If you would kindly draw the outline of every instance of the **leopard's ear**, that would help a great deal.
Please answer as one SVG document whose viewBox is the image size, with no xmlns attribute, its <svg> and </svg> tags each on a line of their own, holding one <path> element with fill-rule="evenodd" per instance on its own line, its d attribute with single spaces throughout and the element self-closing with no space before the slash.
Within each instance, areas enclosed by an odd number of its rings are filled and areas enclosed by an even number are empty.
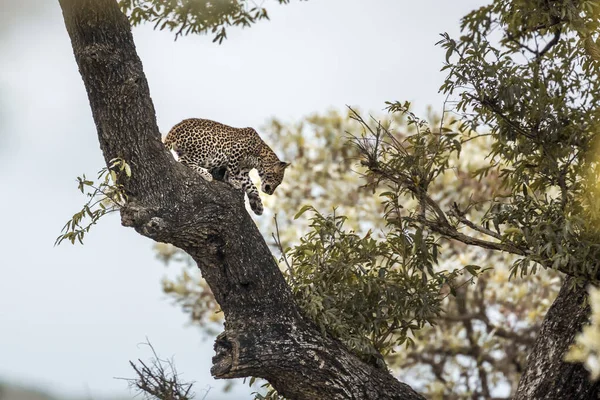
<svg viewBox="0 0 600 400">
<path fill-rule="evenodd" d="M 285 170 L 285 168 L 291 165 L 291 163 L 285 162 L 280 162 L 279 165 L 279 169 L 281 170 Z"/>
</svg>

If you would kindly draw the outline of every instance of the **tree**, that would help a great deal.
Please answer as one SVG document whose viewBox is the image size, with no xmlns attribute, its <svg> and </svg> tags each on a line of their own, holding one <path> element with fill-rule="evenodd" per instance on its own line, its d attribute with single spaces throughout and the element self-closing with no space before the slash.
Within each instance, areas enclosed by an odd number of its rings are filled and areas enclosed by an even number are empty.
<svg viewBox="0 0 600 400">
<path fill-rule="evenodd" d="M 386 188 L 384 213 L 389 232 L 397 234 L 398 254 L 405 254 L 408 262 L 394 258 L 393 270 L 409 265 L 411 274 L 420 274 L 425 294 L 447 284 L 461 308 L 466 296 L 458 292 L 457 275 L 435 270 L 440 248 L 456 244 L 515 255 L 511 271 L 516 275 L 527 275 L 540 267 L 557 270 L 569 276 L 545 318 L 517 390 L 516 398 L 591 398 L 599 392 L 581 365 L 563 362 L 567 348 L 588 317 L 583 284 L 597 280 L 599 245 L 597 227 L 598 207 L 591 194 L 598 167 L 589 154 L 593 146 L 597 98 L 597 1 L 526 1 L 499 1 L 465 16 L 460 41 L 445 36 L 441 44 L 446 48 L 449 76 L 441 89 L 457 97 L 457 120 L 443 119 L 438 129 L 413 115 L 405 103 L 389 103 L 389 111 L 404 116 L 413 131 L 405 135 L 354 116 L 364 131 L 355 133 L 355 141 L 370 188 Z M 302 315 L 311 313 L 295 305 L 317 295 L 309 285 L 295 301 L 268 249 L 242 206 L 242 197 L 223 185 L 209 186 L 172 161 L 160 143 L 146 83 L 130 37 L 128 23 L 112 1 L 60 1 L 77 60 L 85 82 L 107 165 L 115 158 L 127 161 L 132 173 L 116 175 L 129 200 L 121 209 L 122 223 L 155 240 L 174 244 L 188 253 L 198 264 L 225 316 L 225 332 L 217 338 L 214 376 L 221 377 L 256 376 L 266 378 L 281 395 L 291 398 L 419 398 L 418 394 L 369 361 L 365 362 L 347 349 L 354 345 L 315 313 L 311 321 Z M 331 249 L 351 251 L 372 246 L 378 260 L 353 260 L 347 266 L 365 266 L 381 272 L 380 259 L 393 259 L 382 243 L 342 230 L 337 220 L 315 213 L 312 229 L 318 234 L 304 238 L 305 249 L 328 255 L 312 265 L 329 266 L 345 259 L 330 258 Z M 487 164 L 473 174 L 483 182 L 493 174 L 500 185 L 476 201 L 433 197 L 434 188 L 450 171 L 472 176 L 460 162 L 467 146 L 488 137 L 491 150 Z M 294 260 L 310 272 L 310 259 L 292 249 Z M 485 397 L 482 363 L 477 361 L 482 386 L 475 390 Z M 157 170 L 174 178 L 166 182 L 153 180 Z M 241 245 L 240 234 L 257 244 L 250 249 Z M 417 328 L 438 312 L 417 320 Z M 402 340 L 376 349 L 380 354 Z M 500 29 L 500 40 L 494 40 L 491 29 Z M 319 233 L 331 238 L 331 246 L 325 245 Z M 475 277 L 480 269 L 464 266 Z M 348 317 L 340 323 L 356 326 Z M 333 332 L 345 345 L 330 337 Z M 413 328 L 411 324 L 393 329 Z M 353 348 L 362 356 L 359 346 Z"/>
<path fill-rule="evenodd" d="M 243 206 L 243 197 L 225 184 L 208 185 L 173 159 L 161 143 L 146 79 L 135 50 L 128 20 L 120 11 L 116 2 L 109 0 L 60 0 L 65 22 L 90 102 L 102 151 L 108 165 L 115 158 L 125 160 L 131 169 L 131 178 L 122 173 L 117 178 L 128 198 L 127 204 L 120 209 L 122 225 L 134 228 L 138 233 L 161 242 L 171 243 L 187 252 L 199 266 L 224 313 L 226 321 L 225 330 L 216 341 L 212 372 L 215 377 L 226 378 L 253 376 L 265 378 L 284 396 L 302 399 L 329 398 L 417 399 L 421 397 L 408 386 L 396 380 L 388 373 L 362 361 L 337 341 L 325 335 L 302 317 L 268 248 Z M 170 180 L 156 180 L 161 174 L 171 176 Z M 254 243 L 251 248 L 243 243 Z"/>
</svg>

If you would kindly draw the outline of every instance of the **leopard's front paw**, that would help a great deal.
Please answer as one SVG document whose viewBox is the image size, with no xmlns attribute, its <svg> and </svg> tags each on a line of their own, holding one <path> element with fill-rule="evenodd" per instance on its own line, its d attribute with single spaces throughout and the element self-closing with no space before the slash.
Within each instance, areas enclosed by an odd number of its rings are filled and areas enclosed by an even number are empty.
<svg viewBox="0 0 600 400">
<path fill-rule="evenodd" d="M 258 197 L 253 197 L 249 198 L 249 203 L 252 210 L 256 215 L 262 215 L 264 210 L 263 207 L 260 197 L 256 196 Z"/>
</svg>

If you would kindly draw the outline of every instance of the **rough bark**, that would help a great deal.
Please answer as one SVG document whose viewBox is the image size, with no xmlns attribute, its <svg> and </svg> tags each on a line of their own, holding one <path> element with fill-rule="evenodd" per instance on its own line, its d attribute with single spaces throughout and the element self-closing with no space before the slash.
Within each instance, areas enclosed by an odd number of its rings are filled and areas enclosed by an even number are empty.
<svg viewBox="0 0 600 400">
<path fill-rule="evenodd" d="M 581 364 L 577 364 L 564 362 L 564 356 L 577 334 L 588 320 L 590 311 L 589 306 L 585 306 L 584 301 L 587 295 L 585 288 L 579 288 L 571 289 L 572 278 L 568 277 L 565 281 L 557 297 L 547 313 L 533 348 L 529 354 L 527 366 L 521 377 L 514 400 L 561 400 L 565 399 L 580 400 L 600 399 L 600 382 L 593 383 L 589 379 L 589 374 Z"/>
<path fill-rule="evenodd" d="M 216 339 L 212 373 L 217 379 L 253 376 L 265 378 L 283 395 L 291 399 L 416 399 L 422 398 L 407 385 L 396 380 L 387 372 L 360 361 L 339 342 L 324 336 L 300 315 L 289 290 L 264 240 L 244 207 L 243 194 L 220 182 L 207 183 L 198 175 L 174 161 L 161 142 L 147 82 L 137 55 L 127 19 L 119 10 L 114 0 L 59 0 L 78 66 L 85 85 L 105 160 L 121 157 L 131 165 L 132 178 L 122 181 L 130 201 L 121 212 L 122 224 L 133 228 L 141 234 L 157 241 L 171 243 L 187 252 L 197 263 L 225 314 L 225 331 Z"/>
</svg>

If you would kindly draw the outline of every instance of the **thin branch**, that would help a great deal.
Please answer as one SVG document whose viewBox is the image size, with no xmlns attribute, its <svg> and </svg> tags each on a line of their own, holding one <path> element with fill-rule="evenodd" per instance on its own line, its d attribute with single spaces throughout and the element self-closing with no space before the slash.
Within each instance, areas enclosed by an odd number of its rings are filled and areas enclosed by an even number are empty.
<svg viewBox="0 0 600 400">
<path fill-rule="evenodd" d="M 448 214 L 455 218 L 461 223 L 466 226 L 476 231 L 500 240 L 502 240 L 502 236 L 498 233 L 484 227 L 476 224 L 471 221 L 465 217 L 465 213 L 461 211 L 456 203 L 454 203 L 451 212 Z"/>
<path fill-rule="evenodd" d="M 522 135 L 527 138 L 533 140 L 536 138 L 532 135 L 515 122 L 508 118 L 498 107 L 494 102 L 473 95 L 465 94 L 466 97 L 469 97 L 473 100 L 477 101 L 495 114 L 499 118 L 509 125 L 509 126 Z"/>
<path fill-rule="evenodd" d="M 186 27 L 187 27 L 188 21 L 188 17 L 190 14 L 189 9 L 191 8 L 189 4 L 183 11 L 184 18 L 183 19 L 180 29 L 176 32 L 175 37 L 175 42 L 177 40 L 179 36 L 183 36 L 183 32 Z"/>
<path fill-rule="evenodd" d="M 520 42 L 519 40 L 509 33 L 507 33 L 507 39 L 512 42 L 518 45 L 520 47 L 518 48 L 524 49 L 528 51 L 537 56 L 539 53 L 538 51 L 533 49 L 526 45 Z"/>
<path fill-rule="evenodd" d="M 295 278 L 295 274 L 292 266 L 289 262 L 286 255 L 285 251 L 283 248 L 281 243 L 279 227 L 278 226 L 277 215 L 275 214 L 273 218 L 274 219 L 276 232 L 271 234 L 276 245 L 281 252 L 282 258 L 286 265 L 290 278 L 293 283 L 296 283 Z"/>
<path fill-rule="evenodd" d="M 551 48 L 557 44 L 560 38 L 561 34 L 561 33 L 560 29 L 557 29 L 553 37 L 546 45 L 537 55 L 537 60 L 540 60 Z"/>
<path fill-rule="evenodd" d="M 423 221 L 418 221 L 427 225 L 432 231 L 451 239 L 453 239 L 468 245 L 476 246 L 492 250 L 501 251 L 522 256 L 526 256 L 530 253 L 528 251 L 519 247 L 512 243 L 507 242 L 505 243 L 493 242 L 476 238 L 459 232 L 456 228 L 449 224 L 440 223 L 440 221 L 425 220 Z"/>
<path fill-rule="evenodd" d="M 137 364 L 131 361 L 129 362 L 138 377 L 129 379 L 125 378 L 119 378 L 126 380 L 132 388 L 134 388 L 147 399 L 166 400 L 189 400 L 195 396 L 191 391 L 193 383 L 180 382 L 178 374 L 172 361 L 160 359 L 151 343 L 148 340 L 145 344 L 151 349 L 152 353 L 151 364 L 149 365 L 138 358 Z"/>
<path fill-rule="evenodd" d="M 479 134 L 471 136 L 466 139 L 462 139 L 461 141 L 461 145 L 462 144 L 469 142 L 469 141 L 477 139 L 481 137 L 494 136 L 490 133 L 487 133 L 483 134 Z"/>
</svg>

